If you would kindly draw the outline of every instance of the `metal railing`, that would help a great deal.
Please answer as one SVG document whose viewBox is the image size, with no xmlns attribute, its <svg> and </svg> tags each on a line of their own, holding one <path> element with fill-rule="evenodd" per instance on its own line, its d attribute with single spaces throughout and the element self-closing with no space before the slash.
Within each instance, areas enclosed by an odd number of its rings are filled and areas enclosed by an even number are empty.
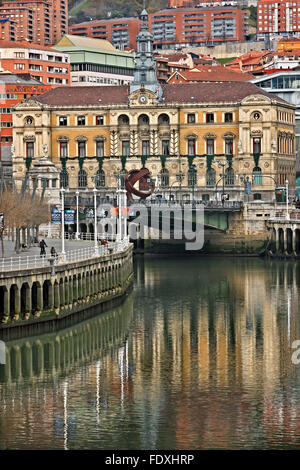
<svg viewBox="0 0 300 470">
<path fill-rule="evenodd" d="M 109 254 L 121 252 L 125 250 L 129 243 L 128 238 L 123 239 L 125 240 L 110 242 L 106 245 L 98 245 L 96 254 L 94 246 L 67 251 L 63 257 L 61 253 L 57 253 L 56 256 L 35 255 L 31 256 L 19 256 L 8 258 L 3 258 L 0 262 L 0 272 L 13 271 L 24 269 L 30 269 L 35 268 L 48 267 L 52 264 L 54 258 L 54 264 L 58 265 L 75 262 Z"/>
</svg>

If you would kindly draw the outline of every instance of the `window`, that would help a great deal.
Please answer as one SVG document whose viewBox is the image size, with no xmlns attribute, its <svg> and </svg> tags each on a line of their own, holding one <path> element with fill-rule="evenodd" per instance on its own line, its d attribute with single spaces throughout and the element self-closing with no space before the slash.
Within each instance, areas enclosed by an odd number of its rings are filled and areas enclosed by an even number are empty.
<svg viewBox="0 0 300 470">
<path fill-rule="evenodd" d="M 194 164 L 188 170 L 188 186 L 194 187 L 197 183 L 197 171 Z"/>
<path fill-rule="evenodd" d="M 65 158 L 68 157 L 68 144 L 65 140 L 64 142 L 60 142 L 60 156 L 61 158 Z"/>
<path fill-rule="evenodd" d="M 214 114 L 212 113 L 207 113 L 206 116 L 206 122 L 209 123 L 213 123 L 214 121 Z"/>
<path fill-rule="evenodd" d="M 96 144 L 96 156 L 99 157 L 103 157 L 104 155 L 104 141 L 97 141 Z"/>
<path fill-rule="evenodd" d="M 206 186 L 214 186 L 216 183 L 216 173 L 214 169 L 212 168 L 209 170 L 207 170 L 206 175 Z"/>
<path fill-rule="evenodd" d="M 59 126 L 67 126 L 67 117 L 65 116 L 60 116 L 59 119 Z"/>
<path fill-rule="evenodd" d="M 85 116 L 78 116 L 77 119 L 77 125 L 80 126 L 84 126 L 85 124 Z"/>
<path fill-rule="evenodd" d="M 69 179 L 67 171 L 64 169 L 63 169 L 60 174 L 60 186 L 63 188 L 67 188 L 69 185 Z"/>
<path fill-rule="evenodd" d="M 97 115 L 96 118 L 96 125 L 103 125 L 104 123 L 104 116 L 102 115 Z"/>
<path fill-rule="evenodd" d="M 196 143 L 195 139 L 188 139 L 188 155 L 195 155 L 196 151 Z"/>
<path fill-rule="evenodd" d="M 213 155 L 214 153 L 214 139 L 207 139 L 206 144 L 207 148 L 207 152 L 205 152 L 209 155 Z"/>
<path fill-rule="evenodd" d="M 261 200 L 261 194 L 259 193 L 255 193 L 253 197 L 254 200 Z"/>
<path fill-rule="evenodd" d="M 81 157 L 85 157 L 86 155 L 86 142 L 84 141 L 79 141 L 78 144 L 78 156 Z"/>
<path fill-rule="evenodd" d="M 127 156 L 129 156 L 130 152 L 130 142 L 128 140 L 124 140 L 123 142 L 122 140 L 122 155 Z"/>
<path fill-rule="evenodd" d="M 227 168 L 225 171 L 225 185 L 228 186 L 233 186 L 234 184 L 234 172 L 232 168 Z"/>
<path fill-rule="evenodd" d="M 150 153 L 150 144 L 149 140 L 143 140 L 142 143 L 142 155 L 149 155 Z"/>
<path fill-rule="evenodd" d="M 34 158 L 34 142 L 27 142 L 26 145 L 26 157 L 29 158 Z"/>
<path fill-rule="evenodd" d="M 257 137 L 256 137 L 254 138 L 253 139 L 253 153 L 256 154 L 261 153 L 261 138 Z"/>
<path fill-rule="evenodd" d="M 233 122 L 233 114 L 231 113 L 225 113 L 225 114 L 224 118 L 225 122 Z"/>
<path fill-rule="evenodd" d="M 169 155 L 169 140 L 162 140 L 162 154 L 165 155 Z"/>
<path fill-rule="evenodd" d="M 99 169 L 99 170 L 96 172 L 95 177 L 96 188 L 101 188 L 105 187 L 105 175 L 104 171 Z"/>
<path fill-rule="evenodd" d="M 262 172 L 260 167 L 255 167 L 253 170 L 252 177 L 253 185 L 261 185 L 262 183 Z"/>
<path fill-rule="evenodd" d="M 187 122 L 190 123 L 195 123 L 195 115 L 193 112 L 192 114 L 188 114 L 187 117 Z"/>
<path fill-rule="evenodd" d="M 229 138 L 231 139 L 226 139 L 225 142 L 225 154 L 228 155 L 232 155 L 233 153 L 233 139 Z"/>
<path fill-rule="evenodd" d="M 168 170 L 164 168 L 165 169 L 162 169 L 160 173 L 161 177 L 161 187 L 164 188 L 169 186 L 169 174 Z"/>
<path fill-rule="evenodd" d="M 78 173 L 78 188 L 83 188 L 87 187 L 87 174 L 85 170 L 81 169 Z"/>
</svg>

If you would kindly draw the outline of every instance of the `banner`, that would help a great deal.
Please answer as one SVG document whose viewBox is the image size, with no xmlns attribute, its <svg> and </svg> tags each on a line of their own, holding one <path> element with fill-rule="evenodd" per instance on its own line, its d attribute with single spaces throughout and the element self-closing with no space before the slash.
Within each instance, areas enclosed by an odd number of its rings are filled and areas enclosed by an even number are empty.
<svg viewBox="0 0 300 470">
<path fill-rule="evenodd" d="M 244 189 L 244 194 L 248 195 L 251 194 L 251 182 L 245 182 Z"/>
<path fill-rule="evenodd" d="M 56 225 L 62 224 L 61 223 L 61 211 L 59 210 L 54 206 L 52 209 L 51 214 L 51 224 Z"/>
<path fill-rule="evenodd" d="M 73 209 L 67 209 L 69 210 L 65 210 L 65 224 L 74 224 L 75 222 L 75 210 Z"/>
</svg>

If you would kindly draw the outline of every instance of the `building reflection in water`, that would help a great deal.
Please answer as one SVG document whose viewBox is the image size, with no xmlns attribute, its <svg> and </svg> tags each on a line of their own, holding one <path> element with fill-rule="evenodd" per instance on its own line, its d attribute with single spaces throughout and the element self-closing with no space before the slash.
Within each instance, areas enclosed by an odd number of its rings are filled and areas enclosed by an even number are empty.
<svg viewBox="0 0 300 470">
<path fill-rule="evenodd" d="M 227 448 L 300 448 L 300 367 L 291 363 L 293 341 L 300 338 L 300 327 L 298 317 L 300 269 L 299 263 L 248 259 L 192 258 L 175 260 L 170 258 L 136 260 L 136 283 L 134 292 L 121 307 L 75 327 L 55 334 L 7 343 L 7 366 L 1 366 L 0 398 L 2 405 L 0 424 L 0 448 L 168 449 Z"/>
</svg>

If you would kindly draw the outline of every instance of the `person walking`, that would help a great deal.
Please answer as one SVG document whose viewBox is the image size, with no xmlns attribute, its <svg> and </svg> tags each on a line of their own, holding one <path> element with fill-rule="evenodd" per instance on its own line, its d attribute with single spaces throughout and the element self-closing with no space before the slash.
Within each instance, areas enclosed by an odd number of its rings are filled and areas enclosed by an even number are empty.
<svg viewBox="0 0 300 470">
<path fill-rule="evenodd" d="M 39 247 L 40 245 L 40 257 L 44 257 L 43 256 L 45 257 L 46 253 L 45 247 L 47 247 L 46 242 L 42 239 L 40 242 Z"/>
</svg>

